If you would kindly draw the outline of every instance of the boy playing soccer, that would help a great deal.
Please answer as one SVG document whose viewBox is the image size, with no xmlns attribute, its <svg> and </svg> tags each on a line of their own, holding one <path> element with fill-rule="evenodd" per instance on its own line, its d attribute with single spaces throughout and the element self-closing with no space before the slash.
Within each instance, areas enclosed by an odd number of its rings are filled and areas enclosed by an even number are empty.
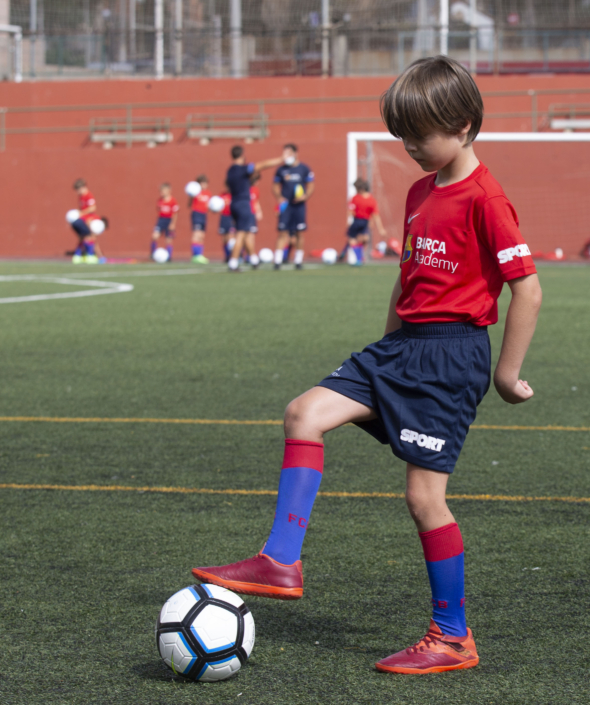
<svg viewBox="0 0 590 705">
<path fill-rule="evenodd" d="M 231 204 L 231 214 L 235 222 L 236 232 L 234 248 L 228 263 L 229 271 L 234 272 L 239 271 L 239 258 L 244 247 L 246 248 L 252 267 L 256 268 L 259 263 L 258 255 L 254 252 L 254 236 L 251 232 L 253 216 L 250 191 L 252 176 L 260 171 L 277 166 L 283 162 L 282 158 L 271 159 L 257 163 L 245 163 L 243 146 L 238 145 L 231 148 L 231 155 L 233 162 L 227 173 L 226 182 L 232 197 Z"/>
<path fill-rule="evenodd" d="M 207 222 L 208 204 L 212 194 L 208 187 L 209 183 L 206 175 L 200 175 L 195 180 L 201 187 L 200 193 L 195 197 L 189 197 L 189 208 L 191 208 L 191 217 L 192 237 L 191 241 L 192 263 L 208 264 L 209 260 L 203 255 L 205 237 Z"/>
<path fill-rule="evenodd" d="M 179 207 L 176 201 L 172 196 L 172 192 L 170 183 L 166 182 L 160 186 L 160 197 L 157 202 L 158 218 L 152 234 L 151 253 L 152 257 L 157 248 L 159 239 L 162 234 L 165 238 L 166 242 L 166 248 L 169 254 L 169 262 L 172 258 L 173 246 L 173 241 Z"/>
<path fill-rule="evenodd" d="M 79 217 L 70 225 L 78 237 L 78 245 L 75 250 L 71 261 L 75 264 L 85 263 L 90 264 L 106 262 L 101 250 L 90 227 L 92 221 L 98 219 L 96 201 L 94 197 L 89 190 L 87 184 L 84 179 L 79 178 L 74 183 L 73 187 L 78 196 L 78 203 Z M 105 223 L 105 228 L 109 226 L 107 218 L 99 218 Z"/>
<path fill-rule="evenodd" d="M 385 239 L 386 233 L 382 223 L 375 198 L 370 194 L 368 182 L 360 178 L 353 183 L 357 193 L 350 201 L 348 205 L 348 215 L 350 222 L 347 232 L 349 259 L 349 264 L 360 267 L 364 262 L 364 247 L 369 241 L 368 227 L 371 222 L 375 225 L 381 237 Z"/>
<path fill-rule="evenodd" d="M 456 61 L 440 56 L 415 61 L 382 96 L 381 112 L 389 132 L 402 139 L 407 152 L 429 175 L 412 185 L 407 198 L 401 272 L 393 288 L 384 337 L 345 362 L 321 383 L 290 403 L 285 414 L 286 443 L 275 518 L 269 538 L 257 556 L 231 565 L 193 569 L 196 579 L 221 585 L 238 592 L 292 600 L 303 596 L 303 581 L 300 554 L 305 532 L 323 471 L 323 434 L 352 421 L 384 443 L 389 443 L 395 455 L 406 462 L 406 501 L 422 543 L 432 594 L 433 617 L 426 635 L 413 646 L 377 662 L 377 670 L 399 673 L 418 674 L 474 667 L 479 661 L 475 643 L 465 621 L 464 562 L 462 534 L 445 500 L 446 487 L 479 404 L 490 384 L 490 350 L 487 326 L 497 322 L 497 299 L 506 281 L 512 293 L 494 384 L 502 399 L 514 405 L 532 397 L 533 389 L 518 376 L 532 338 L 541 302 L 541 290 L 529 250 L 519 231 L 516 214 L 502 189 L 474 153 L 473 142 L 481 126 L 483 111 L 481 96 L 470 74 Z"/>
</svg>

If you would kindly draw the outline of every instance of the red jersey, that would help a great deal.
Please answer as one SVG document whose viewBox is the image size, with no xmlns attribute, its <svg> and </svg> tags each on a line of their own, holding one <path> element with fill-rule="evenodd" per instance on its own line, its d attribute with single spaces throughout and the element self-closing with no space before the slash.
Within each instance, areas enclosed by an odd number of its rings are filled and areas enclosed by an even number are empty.
<svg viewBox="0 0 590 705">
<path fill-rule="evenodd" d="M 78 209 L 81 211 L 86 209 L 91 206 L 96 205 L 96 200 L 90 192 L 85 193 L 84 195 L 80 194 L 78 196 Z M 81 217 L 83 220 L 88 222 L 97 218 L 97 216 L 95 212 L 82 215 Z"/>
<path fill-rule="evenodd" d="M 197 196 L 193 198 L 192 203 L 192 211 L 202 213 L 208 213 L 208 202 L 212 195 L 211 191 L 207 189 L 203 189 Z"/>
<path fill-rule="evenodd" d="M 369 220 L 373 214 L 378 213 L 377 203 L 374 197 L 371 195 L 363 196 L 357 193 L 350 201 L 348 205 L 349 210 L 350 210 L 355 218 Z"/>
<path fill-rule="evenodd" d="M 435 187 L 435 174 L 422 178 L 411 187 L 407 198 L 404 229 L 404 246 L 400 264 L 402 292 L 395 310 L 402 320 L 413 323 L 469 322 L 482 327 L 498 321 L 497 301 L 504 282 L 537 272 L 530 252 L 519 230 L 516 212 L 501 187 L 484 165 L 480 164 L 468 178 L 446 187 Z"/>
<path fill-rule="evenodd" d="M 179 207 L 176 201 L 172 196 L 168 199 L 164 199 L 162 198 L 158 199 L 157 205 L 159 217 L 170 218 L 179 211 Z"/>
<path fill-rule="evenodd" d="M 223 192 L 220 197 L 225 201 L 225 206 L 220 215 L 227 216 L 231 216 L 231 194 L 227 192 Z"/>
<path fill-rule="evenodd" d="M 250 186 L 250 199 L 252 211 L 254 213 L 257 206 L 259 202 L 260 194 L 259 188 L 255 186 Z"/>
</svg>

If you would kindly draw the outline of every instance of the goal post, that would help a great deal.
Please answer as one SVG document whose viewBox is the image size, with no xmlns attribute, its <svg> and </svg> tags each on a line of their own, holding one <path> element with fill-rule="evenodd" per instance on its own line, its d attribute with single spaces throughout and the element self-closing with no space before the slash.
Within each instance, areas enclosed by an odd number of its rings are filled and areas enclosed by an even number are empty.
<svg viewBox="0 0 590 705">
<path fill-rule="evenodd" d="M 497 179 L 513 204 L 519 217 L 521 231 L 531 250 L 538 257 L 554 257 L 555 250 L 562 250 L 565 257 L 577 257 L 590 236 L 590 133 L 563 132 L 559 133 L 531 132 L 482 132 L 476 139 L 475 147 L 477 156 Z M 353 185 L 359 176 L 367 179 L 376 198 L 388 236 L 402 241 L 406 194 L 411 184 L 427 174 L 406 154 L 401 141 L 386 132 L 349 132 L 347 136 L 347 197 L 351 197 L 355 191 Z"/>
</svg>

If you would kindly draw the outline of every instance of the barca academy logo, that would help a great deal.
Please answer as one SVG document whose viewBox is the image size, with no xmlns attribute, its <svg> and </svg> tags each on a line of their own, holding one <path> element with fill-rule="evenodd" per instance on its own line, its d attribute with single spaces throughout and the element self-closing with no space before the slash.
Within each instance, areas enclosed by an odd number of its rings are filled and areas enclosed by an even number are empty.
<svg viewBox="0 0 590 705">
<path fill-rule="evenodd" d="M 404 263 L 410 260 L 413 251 L 412 244 L 412 235 L 408 235 L 403 253 L 401 262 Z"/>
</svg>

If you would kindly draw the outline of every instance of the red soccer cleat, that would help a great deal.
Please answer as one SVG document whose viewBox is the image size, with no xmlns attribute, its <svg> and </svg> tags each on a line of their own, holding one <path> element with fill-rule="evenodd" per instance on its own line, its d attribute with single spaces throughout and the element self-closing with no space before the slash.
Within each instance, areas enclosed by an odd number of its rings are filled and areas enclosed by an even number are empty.
<svg viewBox="0 0 590 705">
<path fill-rule="evenodd" d="M 456 637 L 444 635 L 434 621 L 431 620 L 428 633 L 417 643 L 413 646 L 390 656 L 376 663 L 377 670 L 387 672 L 406 674 L 423 674 L 470 668 L 475 666 L 480 662 L 470 628 L 466 637 Z"/>
<path fill-rule="evenodd" d="M 224 566 L 197 568 L 192 570 L 193 577 L 204 583 L 211 583 L 223 587 L 240 594 L 260 596 L 276 599 L 289 600 L 300 599 L 303 594 L 303 585 L 302 564 L 299 560 L 290 566 L 279 563 L 261 552 L 254 557 L 238 562 Z"/>
</svg>

